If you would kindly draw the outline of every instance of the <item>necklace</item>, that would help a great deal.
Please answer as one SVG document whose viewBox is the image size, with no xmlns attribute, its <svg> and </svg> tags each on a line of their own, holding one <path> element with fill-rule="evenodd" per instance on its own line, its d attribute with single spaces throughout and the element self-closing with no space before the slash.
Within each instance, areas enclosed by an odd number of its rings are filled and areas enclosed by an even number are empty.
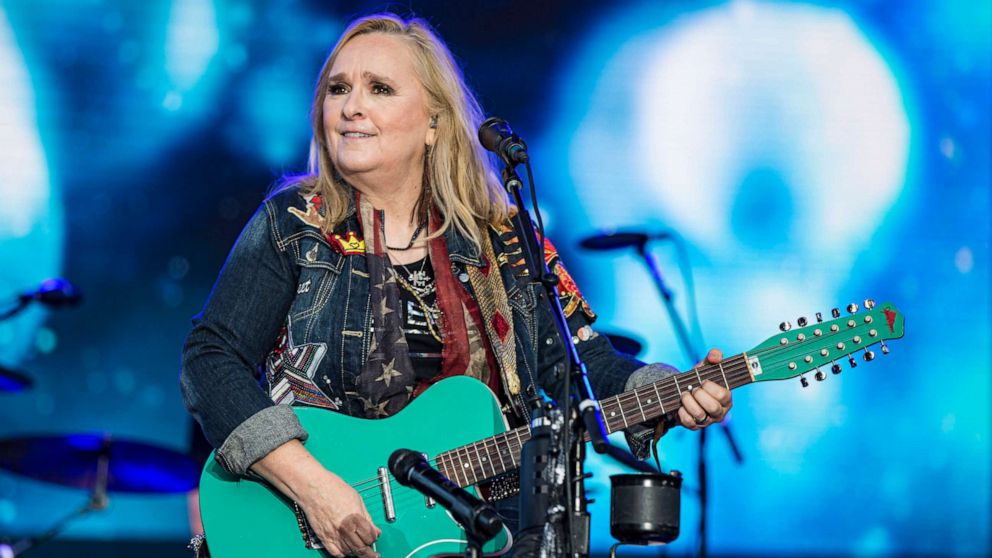
<svg viewBox="0 0 992 558">
<path fill-rule="evenodd" d="M 410 250 L 413 246 L 415 241 L 419 236 L 426 225 L 427 221 L 425 220 L 420 222 L 414 231 L 408 243 L 405 247 L 393 247 L 386 244 L 385 247 L 390 250 L 397 251 L 405 251 Z"/>
<path fill-rule="evenodd" d="M 437 328 L 436 322 L 440 319 L 440 313 L 436 299 L 429 304 L 425 299 L 436 291 L 435 284 L 428 275 L 425 270 L 426 263 L 429 257 L 425 257 L 421 262 L 420 268 L 412 272 L 404 264 L 398 264 L 404 271 L 408 278 L 404 278 L 399 272 L 395 274 L 397 281 L 404 290 L 410 293 L 424 315 L 429 335 L 439 343 L 443 343 L 441 333 Z"/>
<path fill-rule="evenodd" d="M 405 279 L 397 274 L 397 277 L 415 290 L 418 295 L 423 296 L 431 294 L 435 289 L 434 283 L 425 271 L 426 263 L 430 256 L 425 256 L 421 261 L 419 269 L 412 271 L 406 266 L 409 264 L 397 264 L 404 272 L 406 276 Z"/>
</svg>

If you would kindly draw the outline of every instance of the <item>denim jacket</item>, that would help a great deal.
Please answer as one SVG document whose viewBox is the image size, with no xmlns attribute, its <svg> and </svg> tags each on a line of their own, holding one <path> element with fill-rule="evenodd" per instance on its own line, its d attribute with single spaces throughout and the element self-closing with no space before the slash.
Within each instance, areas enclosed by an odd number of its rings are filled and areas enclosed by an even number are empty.
<svg viewBox="0 0 992 558">
<path fill-rule="evenodd" d="M 339 241 L 361 235 L 354 209 L 330 237 L 299 217 L 307 211 L 307 202 L 294 187 L 275 194 L 262 204 L 239 236 L 202 311 L 195 318 L 184 348 L 180 384 L 187 408 L 199 422 L 221 465 L 234 474 L 246 474 L 251 464 L 291 439 L 306 440 L 307 434 L 288 405 L 276 405 L 255 375 L 271 354 L 278 336 L 288 341 L 290 351 L 305 351 L 306 373 L 340 412 L 359 415 L 360 401 L 354 395 L 355 378 L 369 350 L 367 332 L 370 326 L 369 284 L 364 251 Z M 577 290 L 561 298 L 573 308 L 567 320 L 573 338 L 562 341 L 547 307 L 540 284 L 518 275 L 507 264 L 499 266 L 509 299 L 516 342 L 517 369 L 522 389 L 516 396 L 507 395 L 505 414 L 526 417 L 526 399 L 539 387 L 557 395 L 567 362 L 563 342 L 575 342 L 597 397 L 611 396 L 675 372 L 665 365 L 648 365 L 616 352 L 605 337 L 597 335 L 590 326 L 595 317 L 580 298 Z M 451 228 L 445 236 L 454 275 L 471 292 L 465 268 L 483 265 L 476 247 Z M 635 452 L 643 457 L 653 429 L 643 426 L 627 435 Z M 489 231 L 498 257 L 506 247 L 496 230 Z"/>
</svg>

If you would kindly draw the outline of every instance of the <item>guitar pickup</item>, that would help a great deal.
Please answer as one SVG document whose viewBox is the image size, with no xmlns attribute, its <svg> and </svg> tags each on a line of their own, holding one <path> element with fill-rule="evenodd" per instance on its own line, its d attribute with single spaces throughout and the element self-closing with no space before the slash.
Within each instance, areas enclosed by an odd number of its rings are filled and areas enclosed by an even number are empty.
<svg viewBox="0 0 992 558">
<path fill-rule="evenodd" d="M 396 521 L 396 517 L 395 508 L 393 500 L 389 473 L 386 467 L 378 467 L 377 474 L 383 501 L 384 511 L 384 516 L 386 521 L 391 523 Z"/>
</svg>

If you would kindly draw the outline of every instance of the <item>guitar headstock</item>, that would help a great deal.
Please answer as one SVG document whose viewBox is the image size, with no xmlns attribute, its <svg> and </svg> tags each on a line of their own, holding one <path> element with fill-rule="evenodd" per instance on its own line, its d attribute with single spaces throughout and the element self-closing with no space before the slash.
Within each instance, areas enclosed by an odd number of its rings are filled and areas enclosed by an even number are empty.
<svg viewBox="0 0 992 558">
<path fill-rule="evenodd" d="M 780 325 L 781 333 L 772 337 L 748 352 L 749 359 L 757 358 L 757 363 L 752 361 L 751 368 L 755 381 L 779 380 L 800 377 L 804 388 L 809 384 L 804 374 L 815 371 L 816 380 L 825 380 L 828 371 L 838 375 L 845 363 L 852 368 L 858 366 L 858 360 L 871 361 L 876 357 L 876 350 L 888 355 L 889 349 L 884 341 L 902 337 L 904 333 L 904 316 L 890 303 L 876 305 L 872 299 L 864 300 L 864 309 L 859 309 L 857 304 L 848 305 L 846 317 L 838 308 L 832 309 L 831 321 L 822 321 L 822 315 L 818 313 L 815 318 L 817 323 L 809 324 L 807 319 L 802 317 L 797 320 L 798 328 L 793 329 L 789 321 Z"/>
</svg>

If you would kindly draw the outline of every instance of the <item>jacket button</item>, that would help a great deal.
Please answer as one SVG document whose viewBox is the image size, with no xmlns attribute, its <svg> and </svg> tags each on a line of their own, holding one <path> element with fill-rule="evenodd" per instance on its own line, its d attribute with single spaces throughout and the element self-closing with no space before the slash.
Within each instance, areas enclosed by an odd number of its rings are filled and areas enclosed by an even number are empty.
<svg viewBox="0 0 992 558">
<path fill-rule="evenodd" d="M 554 342 L 553 338 L 550 337 L 545 340 L 546 345 L 551 346 Z"/>
<path fill-rule="evenodd" d="M 466 283 L 470 280 L 468 274 L 463 272 L 464 273 L 460 273 L 458 277 L 461 282 Z"/>
</svg>

